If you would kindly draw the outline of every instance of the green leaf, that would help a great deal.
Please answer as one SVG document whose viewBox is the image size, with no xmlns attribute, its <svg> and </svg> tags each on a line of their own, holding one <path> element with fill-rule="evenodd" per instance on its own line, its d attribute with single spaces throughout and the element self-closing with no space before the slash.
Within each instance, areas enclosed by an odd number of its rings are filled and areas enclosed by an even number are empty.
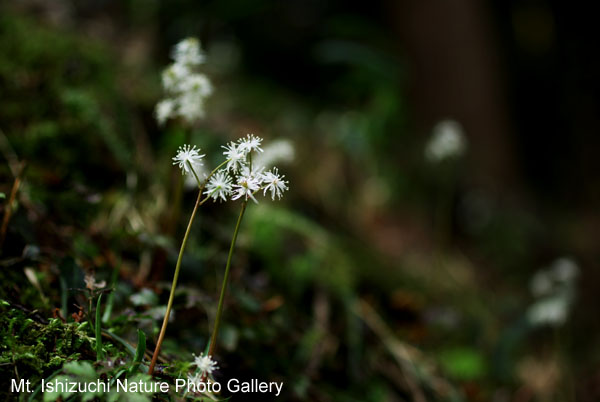
<svg viewBox="0 0 600 402">
<path fill-rule="evenodd" d="M 142 362 L 143 358 L 146 348 L 146 338 L 145 334 L 142 330 L 138 329 L 138 341 L 136 350 L 132 367 L 131 368 L 130 372 L 132 372 L 138 368 L 140 363 Z"/>
<path fill-rule="evenodd" d="M 64 373 L 70 374 L 74 376 L 79 380 L 94 380 L 97 378 L 97 374 L 91 363 L 87 361 L 73 361 L 75 362 L 70 362 L 64 365 Z"/>
</svg>

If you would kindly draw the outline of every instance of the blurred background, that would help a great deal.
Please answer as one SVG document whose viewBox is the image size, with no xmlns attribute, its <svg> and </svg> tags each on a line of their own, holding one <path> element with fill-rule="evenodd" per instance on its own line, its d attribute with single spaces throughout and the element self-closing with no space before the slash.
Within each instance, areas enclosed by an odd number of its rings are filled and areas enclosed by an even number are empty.
<svg viewBox="0 0 600 402">
<path fill-rule="evenodd" d="M 273 146 L 291 189 L 280 203 L 265 199 L 249 207 L 239 239 L 217 359 L 222 378 L 259 378 L 284 382 L 284 400 L 355 401 L 595 401 L 600 399 L 600 344 L 596 294 L 600 291 L 600 217 L 597 207 L 600 197 L 600 63 L 596 17 L 589 6 L 546 0 L 500 1 L 337 0 L 239 1 L 125 0 L 65 1 L 21 0 L 0 4 L 0 184 L 2 216 L 2 298 L 49 316 L 56 307 L 70 317 L 86 272 L 115 284 L 115 309 L 107 320 L 114 332 L 129 340 L 140 327 L 147 333 L 149 348 L 154 345 L 183 231 L 196 196 L 192 189 L 175 198 L 180 174 L 169 159 L 184 142 L 201 146 L 211 167 L 222 159 L 220 145 L 250 132 L 264 137 Z M 199 213 L 185 257 L 175 310 L 162 351 L 170 360 L 188 360 L 206 346 L 238 205 L 207 203 Z M 206 117 L 191 129 L 176 121 L 158 127 L 153 108 L 162 97 L 161 72 L 170 62 L 171 47 L 187 36 L 199 37 L 207 58 L 202 70 L 214 84 L 214 94 L 206 101 Z"/>
</svg>

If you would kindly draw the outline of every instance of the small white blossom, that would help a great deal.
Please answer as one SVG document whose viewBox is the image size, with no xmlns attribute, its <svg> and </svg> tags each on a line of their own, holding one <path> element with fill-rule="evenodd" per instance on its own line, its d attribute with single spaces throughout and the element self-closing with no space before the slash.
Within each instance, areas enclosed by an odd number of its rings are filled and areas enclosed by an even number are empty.
<svg viewBox="0 0 600 402">
<path fill-rule="evenodd" d="M 190 92 L 186 92 L 181 95 L 178 99 L 179 103 L 178 114 L 180 116 L 187 122 L 191 124 L 195 121 L 203 117 L 204 117 L 204 97 L 196 93 Z"/>
<path fill-rule="evenodd" d="M 231 142 L 226 146 L 221 146 L 227 151 L 222 152 L 228 161 L 226 167 L 227 170 L 235 173 L 242 167 L 246 164 L 246 157 L 247 153 L 237 144 L 235 142 Z"/>
<path fill-rule="evenodd" d="M 164 99 L 157 104 L 155 110 L 155 115 L 159 125 L 164 125 L 167 119 L 173 116 L 176 108 L 176 102 L 171 99 Z"/>
<path fill-rule="evenodd" d="M 239 148 L 247 153 L 253 151 L 259 152 L 263 152 L 262 148 L 260 148 L 261 143 L 263 139 L 252 134 L 249 134 L 244 138 L 239 139 Z"/>
<path fill-rule="evenodd" d="M 578 275 L 579 269 L 576 263 L 570 258 L 563 257 L 554 261 L 552 265 L 552 274 L 558 282 L 568 283 L 573 281 Z"/>
<path fill-rule="evenodd" d="M 246 167 L 244 167 L 239 177 L 238 176 L 237 184 L 234 185 L 236 194 L 232 198 L 232 200 L 236 200 L 244 196 L 246 200 L 250 197 L 255 203 L 259 203 L 254 196 L 254 192 L 260 189 L 261 179 L 260 175 L 256 175 L 257 171 L 251 171 Z"/>
<path fill-rule="evenodd" d="M 214 175 L 212 176 L 206 186 L 204 194 L 211 197 L 216 201 L 219 197 L 223 201 L 227 201 L 227 196 L 231 195 L 232 189 L 232 180 L 230 176 L 224 171 L 219 171 Z"/>
<path fill-rule="evenodd" d="M 205 155 L 204 154 L 200 155 L 199 153 L 199 149 L 196 149 L 196 146 L 186 145 L 181 146 L 183 147 L 179 147 L 178 152 L 173 159 L 173 165 L 179 165 L 179 168 L 182 169 L 182 174 L 194 174 L 197 168 L 203 165 L 202 159 Z"/>
<path fill-rule="evenodd" d="M 204 55 L 200 49 L 200 45 L 198 39 L 194 38 L 186 38 L 175 45 L 172 56 L 177 64 L 190 65 L 195 66 L 203 63 L 205 59 Z"/>
<path fill-rule="evenodd" d="M 204 356 L 202 352 L 199 356 L 193 354 L 194 358 L 194 362 L 192 364 L 197 366 L 202 375 L 207 374 L 211 374 L 218 368 L 217 363 L 208 355 Z"/>
<path fill-rule="evenodd" d="M 199 74 L 192 74 L 183 78 L 179 84 L 178 89 L 182 92 L 189 92 L 196 93 L 203 97 L 209 96 L 213 90 L 212 85 L 206 75 L 197 73 Z"/>
<path fill-rule="evenodd" d="M 270 191 L 271 193 L 272 200 L 274 200 L 276 195 L 280 200 L 283 192 L 289 189 L 287 185 L 288 182 L 283 180 L 284 175 L 279 175 L 278 170 L 275 166 L 272 170 L 267 172 L 262 175 L 262 182 L 264 187 L 264 191 L 263 195 L 266 195 L 267 191 Z"/>
<path fill-rule="evenodd" d="M 439 162 L 443 160 L 462 156 L 466 150 L 467 145 L 462 126 L 457 121 L 451 120 L 445 120 L 440 122 L 434 127 L 432 136 L 425 149 L 425 157 L 431 162 Z"/>
<path fill-rule="evenodd" d="M 174 63 L 165 69 L 162 74 L 162 78 L 163 88 L 167 91 L 172 92 L 179 91 L 181 84 L 190 73 L 190 71 L 188 67 L 182 64 Z"/>
<path fill-rule="evenodd" d="M 559 326 L 565 323 L 568 317 L 570 301 L 566 297 L 559 295 L 542 299 L 530 306 L 527 312 L 527 316 L 530 322 L 534 325 L 550 325 Z"/>
<path fill-rule="evenodd" d="M 558 259 L 553 262 L 550 268 L 538 271 L 533 276 L 530 284 L 532 293 L 538 299 L 528 308 L 527 315 L 529 322 L 533 325 L 550 325 L 559 326 L 565 323 L 568 318 L 569 311 L 575 301 L 576 291 L 575 283 L 579 270 L 575 262 L 568 258 L 563 258 Z"/>
</svg>

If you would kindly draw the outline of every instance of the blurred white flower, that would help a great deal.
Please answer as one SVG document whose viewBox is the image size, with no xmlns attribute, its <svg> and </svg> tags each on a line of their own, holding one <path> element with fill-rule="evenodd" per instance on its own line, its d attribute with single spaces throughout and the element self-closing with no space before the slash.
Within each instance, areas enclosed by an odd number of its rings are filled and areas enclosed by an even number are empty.
<svg viewBox="0 0 600 402">
<path fill-rule="evenodd" d="M 273 163 L 284 162 L 289 162 L 293 161 L 295 154 L 293 146 L 289 140 L 281 139 L 272 142 L 264 147 L 264 152 L 257 154 L 253 159 L 253 165 L 264 168 L 264 169 L 272 167 Z"/>
<path fill-rule="evenodd" d="M 205 194 L 210 197 L 215 201 L 219 198 L 223 201 L 227 201 L 227 197 L 231 194 L 232 190 L 232 180 L 230 176 L 224 171 L 219 171 L 212 176 L 206 186 Z"/>
<path fill-rule="evenodd" d="M 246 157 L 246 153 L 239 145 L 234 142 L 230 142 L 227 146 L 221 146 L 227 151 L 223 152 L 223 153 L 226 158 L 227 162 L 226 168 L 227 170 L 235 173 L 242 167 L 245 165 Z"/>
<path fill-rule="evenodd" d="M 182 79 L 178 87 L 179 91 L 184 92 L 188 92 L 195 93 L 199 95 L 203 98 L 212 94 L 213 89 L 212 85 L 206 75 L 202 74 L 190 74 Z"/>
<path fill-rule="evenodd" d="M 187 123 L 191 124 L 195 121 L 203 117 L 205 113 L 204 106 L 204 97 L 199 94 L 192 92 L 185 92 L 178 98 L 179 106 L 177 112 L 177 114 L 183 118 Z"/>
<path fill-rule="evenodd" d="M 165 69 L 162 74 L 162 79 L 163 87 L 166 91 L 171 92 L 175 92 L 180 90 L 181 84 L 190 73 L 190 71 L 188 67 L 182 64 L 172 64 Z"/>
<path fill-rule="evenodd" d="M 205 155 L 204 154 L 200 155 L 199 153 L 199 149 L 196 149 L 196 146 L 186 145 L 180 146 L 175 157 L 173 157 L 173 165 L 178 165 L 181 170 L 182 170 L 182 174 L 192 174 L 196 173 L 196 168 L 203 165 L 202 159 Z"/>
<path fill-rule="evenodd" d="M 209 79 L 203 74 L 194 71 L 205 59 L 200 49 L 198 40 L 194 38 L 187 38 L 180 42 L 174 47 L 173 56 L 175 62 L 167 67 L 162 74 L 162 82 L 166 95 L 166 99 L 158 103 L 155 110 L 155 114 L 159 125 L 163 125 L 169 118 L 180 117 L 190 125 L 205 116 L 204 106 L 205 98 L 212 94 L 213 88 Z"/>
<path fill-rule="evenodd" d="M 167 98 L 159 102 L 156 106 L 155 111 L 155 115 L 158 122 L 161 126 L 174 114 L 176 107 L 176 102 L 172 99 Z"/>
<path fill-rule="evenodd" d="M 198 356 L 193 354 L 194 360 L 192 364 L 196 366 L 200 371 L 202 375 L 208 374 L 212 374 L 218 367 L 216 362 L 210 356 L 206 356 L 202 353 Z"/>
<path fill-rule="evenodd" d="M 176 44 L 173 50 L 172 56 L 176 63 L 179 64 L 195 66 L 204 63 L 205 57 L 200 48 L 200 44 L 197 38 L 190 37 L 183 40 Z"/>
<path fill-rule="evenodd" d="M 278 170 L 275 166 L 272 170 L 267 172 L 262 175 L 262 182 L 264 187 L 264 191 L 263 195 L 266 195 L 267 191 L 270 191 L 271 193 L 272 200 L 275 200 L 275 195 L 281 200 L 282 193 L 290 188 L 285 184 L 289 182 L 283 180 L 284 175 L 279 175 Z"/>
<path fill-rule="evenodd" d="M 263 139 L 252 134 L 249 134 L 244 138 L 239 139 L 239 149 L 247 153 L 252 151 L 259 152 L 263 152 L 262 148 L 260 148 L 261 143 Z"/>
<path fill-rule="evenodd" d="M 563 258 L 556 259 L 549 268 L 536 272 L 532 278 L 530 284 L 531 292 L 538 300 L 533 303 L 528 309 L 527 314 L 528 319 L 532 325 L 551 325 L 558 326 L 564 324 L 568 318 L 569 312 L 575 298 L 575 280 L 578 274 L 579 269 L 574 261 L 568 258 Z"/>
<path fill-rule="evenodd" d="M 440 122 L 434 127 L 432 136 L 425 148 L 425 156 L 429 162 L 439 162 L 443 160 L 462 156 L 465 152 L 467 147 L 467 142 L 461 124 L 453 120 L 445 120 Z"/>
<path fill-rule="evenodd" d="M 550 275 L 545 271 L 539 271 L 535 273 L 530 282 L 530 289 L 532 294 L 537 297 L 545 296 L 553 292 L 554 288 L 554 284 L 552 279 Z"/>
<path fill-rule="evenodd" d="M 568 316 L 569 304 L 568 298 L 557 296 L 541 299 L 529 307 L 527 314 L 529 321 L 534 325 L 553 325 L 558 326 L 564 324 Z"/>
<path fill-rule="evenodd" d="M 552 273 L 555 279 L 560 282 L 570 282 L 574 280 L 578 275 L 579 271 L 577 264 L 573 260 L 568 258 L 563 257 L 554 261 L 552 265 Z"/>
</svg>

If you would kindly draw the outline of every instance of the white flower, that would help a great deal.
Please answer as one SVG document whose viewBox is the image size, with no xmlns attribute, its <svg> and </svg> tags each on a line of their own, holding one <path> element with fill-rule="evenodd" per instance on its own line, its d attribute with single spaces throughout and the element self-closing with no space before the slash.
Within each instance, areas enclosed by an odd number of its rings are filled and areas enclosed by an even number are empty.
<svg viewBox="0 0 600 402">
<path fill-rule="evenodd" d="M 554 261 L 551 268 L 552 274 L 557 281 L 563 283 L 569 283 L 573 281 L 578 275 L 579 269 L 576 263 L 570 258 L 563 257 Z"/>
<path fill-rule="evenodd" d="M 196 93 L 203 97 L 209 96 L 213 90 L 212 85 L 206 75 L 202 74 L 192 74 L 183 78 L 177 88 L 182 92 L 191 92 Z"/>
<path fill-rule="evenodd" d="M 193 354 L 194 358 L 194 362 L 192 364 L 197 366 L 200 371 L 202 375 L 207 374 L 212 374 L 218 367 L 216 362 L 210 356 L 206 356 L 202 353 L 198 356 Z"/>
<path fill-rule="evenodd" d="M 166 121 L 168 119 L 173 116 L 176 106 L 176 102 L 171 99 L 164 99 L 157 104 L 155 110 L 155 115 L 159 125 L 163 125 Z"/>
<path fill-rule="evenodd" d="M 179 103 L 178 114 L 185 120 L 190 124 L 199 119 L 204 117 L 204 97 L 196 93 L 190 92 L 186 92 L 181 95 L 178 99 Z"/>
<path fill-rule="evenodd" d="M 467 145 L 462 126 L 457 122 L 453 120 L 445 120 L 440 122 L 434 127 L 432 136 L 425 149 L 425 157 L 431 162 L 438 162 L 449 158 L 460 157 L 466 150 Z"/>
<path fill-rule="evenodd" d="M 163 88 L 167 91 L 173 92 L 178 91 L 180 87 L 182 82 L 190 73 L 189 68 L 182 64 L 174 63 L 165 69 L 162 74 L 162 78 Z"/>
<path fill-rule="evenodd" d="M 554 284 L 552 279 L 548 272 L 542 270 L 535 273 L 530 282 L 530 288 L 531 292 L 535 297 L 539 297 L 544 296 L 551 294 L 554 290 Z"/>
<path fill-rule="evenodd" d="M 165 69 L 162 74 L 162 84 L 167 96 L 166 100 L 161 101 L 156 107 L 155 113 L 159 124 L 162 125 L 169 118 L 179 116 L 189 124 L 191 124 L 204 117 L 205 113 L 204 105 L 205 99 L 214 91 L 211 82 L 205 75 L 195 71 L 196 67 L 204 61 L 204 56 L 200 49 L 198 39 L 188 38 L 175 45 L 173 52 L 174 62 Z"/>
<path fill-rule="evenodd" d="M 527 312 L 527 316 L 530 322 L 534 325 L 553 325 L 558 326 L 564 324 L 568 317 L 569 309 L 569 299 L 561 295 L 554 296 L 542 299 L 530 306 Z"/>
<path fill-rule="evenodd" d="M 263 152 L 263 151 L 260 147 L 262 140 L 263 139 L 252 134 L 248 134 L 245 138 L 238 139 L 239 143 L 239 148 L 247 153 L 252 151 Z"/>
<path fill-rule="evenodd" d="M 267 172 L 262 175 L 262 181 L 264 188 L 264 195 L 266 195 L 267 191 L 270 191 L 271 193 L 272 200 L 274 200 L 276 195 L 280 200 L 283 192 L 289 189 L 287 185 L 285 185 L 289 182 L 282 180 L 286 176 L 282 175 L 280 176 L 276 167 L 275 166 L 272 170 Z"/>
<path fill-rule="evenodd" d="M 175 45 L 172 56 L 177 64 L 190 65 L 195 66 L 203 63 L 205 59 L 204 55 L 200 49 L 199 41 L 195 38 L 186 38 Z"/>
<path fill-rule="evenodd" d="M 186 145 L 181 146 L 183 147 L 179 147 L 178 152 L 173 159 L 173 166 L 178 164 L 180 169 L 182 169 L 182 174 L 192 174 L 196 173 L 196 168 L 203 165 L 202 159 L 205 155 L 199 155 L 199 149 L 196 149 L 196 146 Z"/>
<path fill-rule="evenodd" d="M 234 185 L 236 194 L 232 198 L 232 200 L 236 200 L 244 196 L 246 200 L 250 197 L 255 203 L 259 203 L 258 202 L 252 193 L 260 189 L 261 180 L 261 176 L 257 175 L 257 171 L 251 171 L 246 167 L 244 167 L 239 177 L 238 176 L 237 184 Z"/>
<path fill-rule="evenodd" d="M 227 146 L 221 146 L 227 151 L 223 152 L 223 153 L 228 161 L 226 167 L 228 171 L 236 172 L 245 165 L 247 153 L 237 144 L 231 141 Z"/>
<path fill-rule="evenodd" d="M 227 201 L 227 196 L 231 195 L 232 189 L 232 180 L 230 176 L 224 171 L 219 171 L 214 175 L 213 175 L 209 181 L 206 186 L 206 191 L 203 193 L 211 197 L 216 201 L 220 197 L 223 201 Z"/>
</svg>

